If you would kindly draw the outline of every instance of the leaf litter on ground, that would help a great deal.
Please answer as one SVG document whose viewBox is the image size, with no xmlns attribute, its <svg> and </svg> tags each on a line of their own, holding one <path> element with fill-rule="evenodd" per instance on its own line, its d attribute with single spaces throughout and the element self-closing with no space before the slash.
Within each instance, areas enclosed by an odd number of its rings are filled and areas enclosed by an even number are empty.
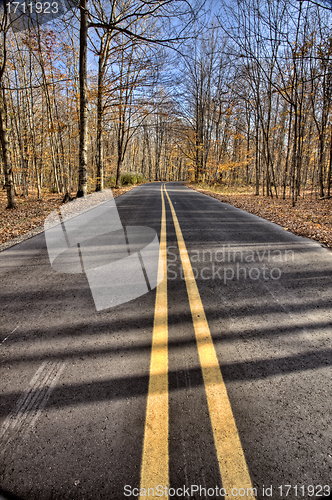
<svg viewBox="0 0 332 500">
<path fill-rule="evenodd" d="M 216 191 L 212 191 L 191 183 L 185 183 L 186 186 L 263 218 L 280 225 L 285 229 L 295 234 L 315 240 L 327 247 L 332 248 L 332 199 L 317 200 L 310 197 L 299 198 L 294 208 L 289 198 L 285 200 L 254 195 L 245 191 L 232 193 Z M 5 190 L 0 193 L 0 251 L 43 231 L 43 225 L 47 215 L 62 205 L 63 195 L 45 192 L 40 200 L 33 197 L 16 197 L 17 209 L 7 211 Z M 134 188 L 136 186 L 128 186 L 113 190 L 113 196 L 116 197 Z"/>
<path fill-rule="evenodd" d="M 0 192 L 0 251 L 10 247 L 43 231 L 44 229 L 43 225 L 46 218 L 52 211 L 63 205 L 64 194 L 54 194 L 47 192 L 43 192 L 41 200 L 33 196 L 29 196 L 25 197 L 17 196 L 16 201 L 17 209 L 6 209 L 7 202 L 5 189 Z M 118 189 L 112 189 L 113 196 L 117 197 L 126 192 L 134 188 L 136 186 L 126 186 Z"/>
<path fill-rule="evenodd" d="M 332 199 L 313 199 L 308 195 L 297 200 L 294 208 L 290 199 L 281 199 L 259 196 L 246 192 L 222 193 L 222 186 L 219 191 L 213 191 L 187 182 L 185 186 L 229 204 L 282 226 L 286 230 L 294 234 L 312 239 L 331 249 L 332 247 Z"/>
</svg>

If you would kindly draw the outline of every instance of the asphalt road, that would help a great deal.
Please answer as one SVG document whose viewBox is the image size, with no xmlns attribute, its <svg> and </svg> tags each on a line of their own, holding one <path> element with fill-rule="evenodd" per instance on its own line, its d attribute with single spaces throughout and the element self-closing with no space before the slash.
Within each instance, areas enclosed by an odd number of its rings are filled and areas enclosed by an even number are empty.
<svg viewBox="0 0 332 500">
<path fill-rule="evenodd" d="M 332 433 L 331 429 L 332 365 L 332 253 L 315 242 L 292 235 L 279 226 L 174 183 L 165 183 L 167 194 L 160 183 L 140 186 L 115 200 L 123 226 L 146 226 L 154 229 L 162 241 L 162 205 L 165 204 L 164 233 L 167 257 L 167 287 L 158 284 L 158 313 L 155 312 L 156 289 L 128 302 L 97 312 L 85 274 L 65 274 L 51 269 L 43 233 L 0 253 L 1 298 L 0 365 L 0 486 L 3 497 L 25 500 L 85 500 L 137 498 L 139 488 L 148 487 L 154 476 L 163 489 L 169 488 L 168 498 L 221 498 L 226 493 L 226 498 L 289 499 L 328 498 L 332 482 Z M 152 374 L 151 358 L 153 350 L 164 369 Z M 153 497 L 152 491 L 141 491 L 141 498 L 167 498 L 159 489 Z M 151 380 L 166 385 L 160 392 L 151 385 Z M 167 334 L 167 341 L 157 339 L 158 329 Z M 179 254 L 179 229 L 185 241 Z M 248 476 L 254 492 L 247 495 Z M 155 314 L 162 316 L 156 327 Z M 183 261 L 186 251 L 190 261 Z"/>
</svg>

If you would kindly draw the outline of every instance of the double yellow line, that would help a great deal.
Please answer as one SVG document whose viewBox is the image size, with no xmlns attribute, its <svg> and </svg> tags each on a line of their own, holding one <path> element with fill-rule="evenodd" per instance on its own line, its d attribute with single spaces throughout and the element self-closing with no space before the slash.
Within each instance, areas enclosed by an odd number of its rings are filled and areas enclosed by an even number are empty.
<svg viewBox="0 0 332 500">
<path fill-rule="evenodd" d="M 157 288 L 150 371 L 150 377 L 148 397 L 141 474 L 141 488 L 151 492 L 156 491 L 157 485 L 169 486 L 168 429 L 168 347 L 167 298 L 167 260 L 166 237 L 166 214 L 163 190 L 167 196 L 175 228 L 186 285 L 206 394 L 221 478 L 223 487 L 231 497 L 231 492 L 247 492 L 246 499 L 254 500 L 251 481 L 231 407 L 220 369 L 212 338 L 182 233 L 175 210 L 165 186 L 161 186 L 162 214 L 159 263 L 158 272 L 163 273 L 164 277 Z M 148 498 L 160 498 L 160 495 L 152 496 Z M 166 494 L 163 498 L 169 498 Z"/>
<path fill-rule="evenodd" d="M 167 260 L 166 237 L 166 214 L 164 197 L 162 193 L 162 213 L 159 260 L 158 267 L 158 284 L 156 292 L 156 298 L 150 369 L 150 374 L 147 405 L 141 476 L 141 488 L 155 488 L 159 485 L 169 486 L 168 441 L 168 316 L 167 293 Z"/>
</svg>

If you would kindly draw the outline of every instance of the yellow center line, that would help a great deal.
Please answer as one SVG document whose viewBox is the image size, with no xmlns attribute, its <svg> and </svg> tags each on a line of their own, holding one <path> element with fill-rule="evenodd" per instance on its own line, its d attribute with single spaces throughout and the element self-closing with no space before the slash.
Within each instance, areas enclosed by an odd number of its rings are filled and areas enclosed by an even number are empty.
<svg viewBox="0 0 332 500">
<path fill-rule="evenodd" d="M 167 292 L 167 260 L 166 237 L 166 216 L 164 196 L 161 186 L 162 212 L 160 246 L 158 269 L 158 284 L 156 292 L 156 296 L 150 367 L 150 373 L 145 426 L 140 485 L 141 497 L 147 497 L 151 499 L 160 498 L 160 489 L 156 489 L 160 485 L 164 488 L 169 486 L 168 419 L 168 315 Z M 163 499 L 168 499 L 168 495 L 163 495 Z"/>
<path fill-rule="evenodd" d="M 241 493 L 245 491 L 245 498 L 255 500 L 251 481 L 227 392 L 220 369 L 212 338 L 188 254 L 176 213 L 165 186 L 164 187 L 171 210 L 177 237 L 179 250 L 186 284 L 196 339 L 207 399 L 216 450 L 223 487 L 227 492 L 228 496 L 232 495 L 232 491 L 237 494 L 241 488 Z"/>
</svg>

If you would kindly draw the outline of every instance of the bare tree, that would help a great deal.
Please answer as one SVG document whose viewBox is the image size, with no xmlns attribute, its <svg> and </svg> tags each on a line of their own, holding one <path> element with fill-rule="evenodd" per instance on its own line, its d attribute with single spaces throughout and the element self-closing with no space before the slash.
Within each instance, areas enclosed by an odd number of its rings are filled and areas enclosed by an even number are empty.
<svg viewBox="0 0 332 500">
<path fill-rule="evenodd" d="M 12 168 L 8 140 L 6 117 L 6 106 L 5 91 L 2 84 L 7 58 L 7 36 L 9 28 L 10 27 L 7 9 L 7 4 L 5 1 L 0 22 L 0 37 L 1 41 L 0 52 L 0 127 L 0 138 L 4 171 L 5 185 L 7 196 L 7 208 L 10 209 L 16 208 L 15 196 L 12 178 Z"/>
<path fill-rule="evenodd" d="M 87 116 L 88 112 L 87 93 L 87 33 L 89 26 L 108 32 L 118 32 L 133 40 L 163 45 L 178 44 L 188 36 L 189 27 L 195 23 L 197 18 L 197 12 L 205 2 L 196 3 L 191 6 L 184 0 L 141 0 L 137 1 L 133 0 L 111 0 L 108 12 L 99 1 L 96 8 L 88 10 L 87 0 L 80 0 L 80 122 L 80 139 L 78 197 L 85 195 L 87 190 Z M 155 31 L 146 36 L 144 23 L 139 24 L 144 30 L 140 32 L 134 29 L 139 21 L 148 21 L 152 17 L 156 25 Z M 169 24 L 172 19 L 177 20 L 170 33 L 165 30 L 165 24 Z"/>
</svg>

